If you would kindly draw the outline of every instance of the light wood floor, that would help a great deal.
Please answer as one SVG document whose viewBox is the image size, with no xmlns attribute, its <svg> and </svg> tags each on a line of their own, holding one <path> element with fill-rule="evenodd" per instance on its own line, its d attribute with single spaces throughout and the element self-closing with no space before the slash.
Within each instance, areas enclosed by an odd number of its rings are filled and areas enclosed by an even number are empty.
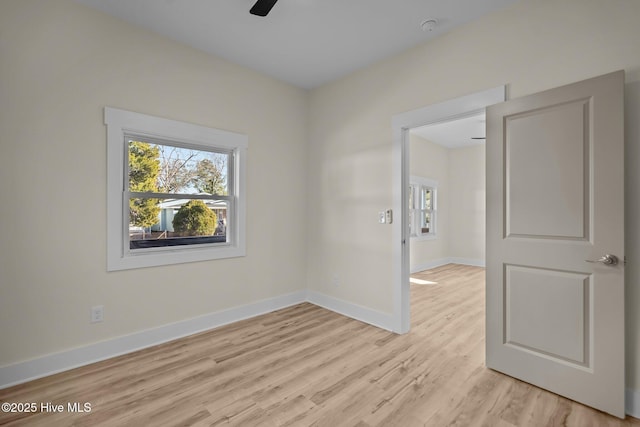
<svg viewBox="0 0 640 427">
<path fill-rule="evenodd" d="M 239 426 L 472 426 L 640 426 L 640 421 L 629 417 L 623 421 L 484 368 L 484 269 L 448 264 L 413 276 L 436 284 L 412 285 L 412 331 L 405 335 L 395 335 L 309 304 L 302 304 L 173 342 L 0 391 L 0 401 L 46 403 L 91 402 L 91 413 L 0 414 L 0 425 L 57 426 L 79 425 L 94 426 L 234 425 Z"/>
</svg>

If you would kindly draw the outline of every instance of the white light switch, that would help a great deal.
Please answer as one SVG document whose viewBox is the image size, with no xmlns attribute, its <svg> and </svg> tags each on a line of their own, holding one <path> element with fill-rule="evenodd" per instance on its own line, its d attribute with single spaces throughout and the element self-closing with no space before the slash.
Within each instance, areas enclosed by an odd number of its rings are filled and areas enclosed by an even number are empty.
<svg viewBox="0 0 640 427">
<path fill-rule="evenodd" d="M 386 215 L 384 211 L 380 211 L 379 214 L 379 222 L 380 224 L 384 224 L 386 221 Z"/>
</svg>

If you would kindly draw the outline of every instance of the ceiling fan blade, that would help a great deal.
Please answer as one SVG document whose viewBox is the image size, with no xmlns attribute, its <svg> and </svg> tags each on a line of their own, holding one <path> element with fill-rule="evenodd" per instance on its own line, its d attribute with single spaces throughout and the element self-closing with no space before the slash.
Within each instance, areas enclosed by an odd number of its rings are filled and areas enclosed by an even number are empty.
<svg viewBox="0 0 640 427">
<path fill-rule="evenodd" d="M 258 0 L 250 10 L 250 13 L 259 16 L 266 16 L 270 11 L 277 1 L 278 0 Z"/>
</svg>

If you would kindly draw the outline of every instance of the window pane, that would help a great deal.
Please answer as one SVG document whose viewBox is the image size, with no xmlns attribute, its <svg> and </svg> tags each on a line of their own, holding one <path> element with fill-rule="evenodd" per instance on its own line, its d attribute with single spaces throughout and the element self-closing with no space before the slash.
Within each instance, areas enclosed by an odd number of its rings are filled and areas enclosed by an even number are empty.
<svg viewBox="0 0 640 427">
<path fill-rule="evenodd" d="M 207 194 L 228 195 L 228 178 L 230 158 L 230 153 L 217 152 L 186 148 L 131 139 L 128 139 L 129 191 L 138 192 L 153 192 L 187 194 Z"/>
<path fill-rule="evenodd" d="M 424 211 L 426 212 L 422 212 L 421 221 L 421 225 L 422 233 L 427 233 L 431 232 L 432 228 L 431 226 L 432 222 L 432 213 L 429 211 Z"/>
<path fill-rule="evenodd" d="M 129 203 L 129 249 L 135 249 L 170 246 L 219 243 L 224 243 L 228 242 L 227 227 L 229 206 L 227 201 L 219 200 L 170 199 L 130 198 Z"/>
<path fill-rule="evenodd" d="M 422 187 L 423 196 L 422 198 L 424 202 L 424 206 L 423 208 L 428 210 L 432 210 L 432 199 L 433 191 L 432 189 L 427 187 Z"/>
<path fill-rule="evenodd" d="M 409 212 L 409 217 L 408 221 L 409 229 L 409 234 L 411 235 L 415 235 L 414 224 L 413 225 L 414 221 L 415 211 L 414 209 L 410 209 Z"/>
<path fill-rule="evenodd" d="M 413 209 L 415 208 L 414 199 L 414 189 L 415 187 L 411 185 L 409 188 L 409 209 Z"/>
</svg>

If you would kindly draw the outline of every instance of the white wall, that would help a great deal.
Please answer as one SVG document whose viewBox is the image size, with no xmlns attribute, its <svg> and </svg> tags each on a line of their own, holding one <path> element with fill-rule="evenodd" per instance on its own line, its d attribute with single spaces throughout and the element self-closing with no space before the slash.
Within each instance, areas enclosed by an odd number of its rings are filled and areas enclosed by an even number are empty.
<svg viewBox="0 0 640 427">
<path fill-rule="evenodd" d="M 404 53 L 308 93 L 164 39 L 68 1 L 3 0 L 0 15 L 0 231 L 0 366 L 304 289 L 383 314 L 392 313 L 393 249 L 392 227 L 377 223 L 377 212 L 391 206 L 393 192 L 391 118 L 397 114 L 506 83 L 511 98 L 624 68 L 629 86 L 627 101 L 637 112 L 628 121 L 627 213 L 628 246 L 627 315 L 627 386 L 640 393 L 640 270 L 640 218 L 638 212 L 640 177 L 633 169 L 639 160 L 638 119 L 640 68 L 640 3 L 636 0 L 525 0 Z M 109 273 L 105 270 L 105 131 L 101 118 L 104 104 L 250 135 L 248 190 L 248 254 L 245 258 Z M 89 306 L 105 304 L 105 323 L 89 325 Z M 273 188 L 278 188 L 285 197 L 273 198 Z"/>
<path fill-rule="evenodd" d="M 423 270 L 441 262 L 450 255 L 448 251 L 450 238 L 449 227 L 450 210 L 449 212 L 450 187 L 448 178 L 449 168 L 449 150 L 442 146 L 410 133 L 410 175 L 438 181 L 437 200 L 437 226 L 435 239 L 423 239 L 412 237 L 410 241 L 410 267 L 412 272 Z"/>
<path fill-rule="evenodd" d="M 485 194 L 485 144 L 468 147 L 453 149 L 449 151 L 449 177 L 451 198 L 450 199 L 450 224 L 449 257 L 474 264 L 484 264 L 485 258 L 485 222 L 486 217 Z"/>
<path fill-rule="evenodd" d="M 625 158 L 625 228 L 626 236 L 625 247 L 627 263 L 625 269 L 625 295 L 626 335 L 627 353 L 626 358 L 627 386 L 635 390 L 633 397 L 628 397 L 633 409 L 632 415 L 640 419 L 640 167 L 640 119 L 640 79 L 626 84 L 625 97 L 625 131 L 626 135 Z"/>
<path fill-rule="evenodd" d="M 160 37 L 70 1 L 3 0 L 0 11 L 0 219 L 0 367 L 46 355 L 303 290 L 306 278 L 306 218 L 304 214 L 308 93 L 304 91 Z M 247 257 L 106 273 L 106 131 L 103 122 L 103 106 L 110 106 L 246 134 L 249 138 L 247 191 L 248 195 Z M 103 303 L 105 322 L 89 324 L 89 307 Z"/>
<path fill-rule="evenodd" d="M 385 313 L 393 313 L 393 249 L 395 245 L 391 226 L 377 224 L 376 211 L 393 205 L 393 195 L 391 119 L 394 115 L 464 95 L 506 84 L 510 99 L 624 68 L 628 83 L 640 81 L 640 26 L 636 24 L 640 11 L 640 2 L 633 0 L 524 0 L 512 6 L 345 78 L 312 91 L 310 105 L 311 112 L 309 158 L 309 193 L 320 196 L 307 199 L 310 218 L 307 279 L 310 289 Z M 640 391 L 640 308 L 639 275 L 630 269 L 628 284 L 627 327 L 628 387 Z M 331 287 L 326 272 L 338 272 L 349 281 L 348 289 Z M 640 252 L 626 254 L 630 263 L 640 263 Z M 640 216 L 636 215 L 629 222 L 629 228 L 638 231 Z M 631 187 L 640 185 L 636 175 L 632 175 Z M 637 144 L 637 138 L 627 143 Z M 635 117 L 631 126 L 637 126 Z"/>
</svg>

